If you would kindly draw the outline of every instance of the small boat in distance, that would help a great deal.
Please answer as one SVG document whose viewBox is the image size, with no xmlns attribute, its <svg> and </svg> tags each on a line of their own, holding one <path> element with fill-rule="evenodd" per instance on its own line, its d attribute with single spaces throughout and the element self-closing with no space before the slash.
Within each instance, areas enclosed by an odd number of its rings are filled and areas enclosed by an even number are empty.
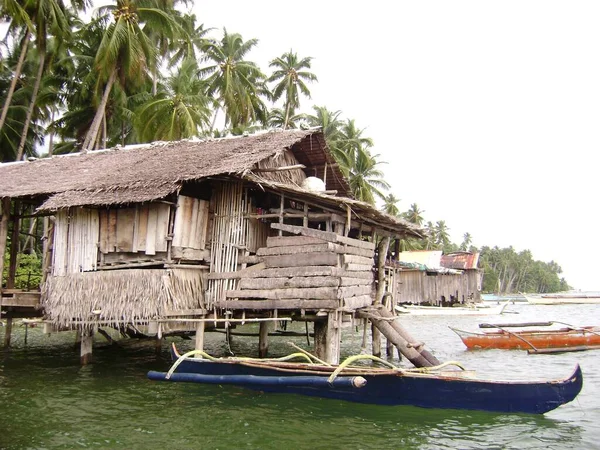
<svg viewBox="0 0 600 450">
<path fill-rule="evenodd" d="M 431 408 L 461 409 L 508 413 L 524 413 L 543 414 L 575 399 L 581 390 L 583 381 L 581 369 L 578 364 L 570 375 L 563 379 L 540 381 L 493 381 L 474 378 L 472 373 L 461 370 L 452 370 L 447 367 L 450 363 L 424 369 L 405 369 L 397 367 L 386 361 L 378 359 L 385 366 L 350 365 L 359 359 L 377 359 L 370 355 L 359 355 L 351 357 L 337 366 L 328 365 L 306 352 L 293 355 L 306 357 L 306 362 L 290 362 L 289 357 L 276 360 L 244 358 L 213 358 L 201 351 L 192 351 L 180 356 L 173 343 L 172 356 L 175 362 L 168 372 L 149 371 L 147 375 L 150 380 L 226 385 L 233 385 L 268 393 L 298 394 L 360 403 L 391 406 L 402 405 Z M 204 358 L 192 357 L 199 354 Z"/>
<path fill-rule="evenodd" d="M 600 292 L 585 292 L 575 291 L 571 292 L 565 292 L 542 294 L 522 294 L 529 304 L 542 305 L 576 304 L 600 304 Z"/>
<path fill-rule="evenodd" d="M 449 315 L 453 316 L 464 315 L 473 315 L 477 316 L 488 315 L 499 315 L 504 313 L 506 308 L 511 301 L 512 300 L 505 300 L 504 303 L 497 305 L 493 305 L 482 303 L 471 303 L 447 307 L 437 306 L 427 306 L 404 304 L 396 305 L 395 310 L 398 315 L 419 315 L 436 316 Z"/>
<path fill-rule="evenodd" d="M 585 350 L 600 348 L 600 327 L 589 326 L 579 327 L 558 322 L 533 322 L 517 324 L 480 324 L 479 328 L 494 329 L 480 333 L 465 331 L 450 327 L 461 339 L 468 349 L 516 349 L 527 350 L 531 353 L 550 353 Z M 562 324 L 567 326 L 556 329 L 547 328 L 555 324 Z"/>
</svg>

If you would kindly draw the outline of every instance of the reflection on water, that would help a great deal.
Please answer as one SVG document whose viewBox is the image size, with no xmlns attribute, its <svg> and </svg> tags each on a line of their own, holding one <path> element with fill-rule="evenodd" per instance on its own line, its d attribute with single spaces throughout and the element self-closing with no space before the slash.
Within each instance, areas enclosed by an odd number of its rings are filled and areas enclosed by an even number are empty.
<svg viewBox="0 0 600 450">
<path fill-rule="evenodd" d="M 302 448 L 318 449 L 333 448 L 364 449 L 400 448 L 431 449 L 550 449 L 597 448 L 596 439 L 600 435 L 598 397 L 599 351 L 553 355 L 529 355 L 522 351 L 467 351 L 460 340 L 446 326 L 476 330 L 478 322 L 493 320 L 469 317 L 437 318 L 404 318 L 404 325 L 442 360 L 458 360 L 469 368 L 497 378 L 542 378 L 566 376 L 578 361 L 584 370 L 584 389 L 577 400 L 543 416 L 498 414 L 477 412 L 363 405 L 301 396 L 264 394 L 233 387 L 149 382 L 145 375 L 148 370 L 164 370 L 170 366 L 167 344 L 157 358 L 152 343 L 129 340 L 120 341 L 118 346 L 110 346 L 98 338 L 94 350 L 95 364 L 81 368 L 72 333 L 44 336 L 39 329 L 29 329 L 27 347 L 23 342 L 23 329 L 16 329 L 11 350 L 0 354 L 0 448 L 95 448 L 238 448 L 261 449 Z M 513 305 L 519 314 L 501 317 L 502 321 L 561 320 L 580 325 L 594 324 L 585 318 L 598 317 L 599 305 L 535 307 L 527 305 Z M 343 354 L 348 355 L 360 350 L 361 333 L 347 328 L 343 336 Z M 207 349 L 215 355 L 227 355 L 228 349 L 221 334 L 208 334 Z M 256 341 L 250 338 L 235 337 L 232 346 L 233 352 L 251 354 L 256 351 Z M 285 338 L 271 343 L 272 354 L 289 354 L 288 340 L 306 346 L 305 338 Z M 194 342 L 175 340 L 182 351 L 192 348 Z"/>
</svg>

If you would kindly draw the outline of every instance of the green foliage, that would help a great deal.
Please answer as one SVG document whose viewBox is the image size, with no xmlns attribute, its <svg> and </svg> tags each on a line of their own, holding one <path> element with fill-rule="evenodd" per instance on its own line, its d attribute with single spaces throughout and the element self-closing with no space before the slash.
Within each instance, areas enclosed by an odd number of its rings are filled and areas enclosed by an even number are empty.
<svg viewBox="0 0 600 450">
<path fill-rule="evenodd" d="M 40 286 L 42 276 L 42 265 L 41 258 L 34 254 L 19 254 L 15 283 L 15 288 L 22 289 L 34 289 Z M 2 277 L 2 284 L 6 286 L 6 281 L 8 276 L 9 264 L 9 255 L 7 251 L 5 256 L 3 276 Z"/>
<path fill-rule="evenodd" d="M 270 60 L 271 76 L 265 75 L 256 63 L 248 59 L 249 52 L 259 44 L 257 39 L 243 40 L 240 34 L 224 31 L 219 39 L 208 36 L 214 29 L 197 23 L 195 15 L 182 13 L 177 7 L 187 1 L 114 0 L 98 8 L 89 21 L 81 13 L 92 3 L 86 0 L 71 1 L 69 9 L 62 0 L 0 1 L 0 14 L 8 29 L 0 61 L 0 97 L 4 119 L 0 118 L 0 161 L 13 161 L 23 149 L 27 156 L 35 156 L 37 147 L 46 141 L 49 153 L 63 153 L 119 144 L 123 145 L 158 140 L 175 140 L 204 135 L 222 136 L 252 133 L 264 126 L 280 128 L 321 127 L 327 144 L 349 184 L 355 198 L 373 204 L 382 199 L 381 210 L 426 229 L 425 239 L 405 238 L 398 241 L 399 250 L 481 251 L 480 266 L 485 270 L 483 290 L 497 292 L 552 292 L 569 288 L 557 263 L 535 261 L 528 250 L 518 253 L 511 248 L 474 248 L 470 233 L 465 233 L 459 246 L 450 240 L 450 229 L 444 220 L 426 221 L 420 208 L 414 202 L 406 212 L 399 212 L 397 198 L 392 194 L 380 168 L 384 162 L 374 150 L 375 143 L 353 119 L 343 118 L 341 111 L 313 105 L 310 114 L 299 114 L 301 98 L 310 99 L 309 85 L 318 79 L 311 71 L 312 57 L 300 57 L 292 50 Z M 20 249 L 17 287 L 35 285 L 40 279 L 40 226 L 25 219 L 21 223 Z M 224 114 L 223 128 L 214 127 L 218 110 Z M 171 71 L 168 75 L 160 72 L 165 66 Z M 40 86 L 36 97 L 34 86 Z"/>
<path fill-rule="evenodd" d="M 482 291 L 504 294 L 523 292 L 537 292 L 544 293 L 564 291 L 570 288 L 566 281 L 560 277 L 563 269 L 553 261 L 547 263 L 540 261 L 534 260 L 529 249 L 518 253 L 511 247 L 501 249 L 497 247 L 492 248 L 484 246 L 480 252 L 480 266 L 484 272 Z"/>
</svg>

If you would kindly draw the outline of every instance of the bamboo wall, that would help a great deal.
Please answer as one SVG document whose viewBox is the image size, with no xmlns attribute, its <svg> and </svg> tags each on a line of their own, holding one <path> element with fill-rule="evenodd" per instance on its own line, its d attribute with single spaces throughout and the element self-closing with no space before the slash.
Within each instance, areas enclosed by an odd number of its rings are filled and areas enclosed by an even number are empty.
<svg viewBox="0 0 600 450">
<path fill-rule="evenodd" d="M 479 274 L 478 270 L 467 270 L 460 274 L 439 274 L 436 276 L 428 276 L 425 271 L 415 270 L 402 270 L 397 272 L 396 276 L 395 293 L 395 303 L 405 303 L 439 305 L 444 301 L 449 304 L 452 298 L 454 302 L 463 303 L 480 300 L 480 289 Z"/>
</svg>

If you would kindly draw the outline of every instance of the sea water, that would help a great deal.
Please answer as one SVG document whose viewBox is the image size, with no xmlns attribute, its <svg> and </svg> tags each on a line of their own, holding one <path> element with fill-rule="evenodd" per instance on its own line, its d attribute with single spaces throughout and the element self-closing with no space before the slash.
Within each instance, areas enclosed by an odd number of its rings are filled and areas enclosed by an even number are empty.
<svg viewBox="0 0 600 450">
<path fill-rule="evenodd" d="M 547 355 L 531 355 L 519 350 L 468 350 L 448 326 L 475 331 L 482 322 L 498 323 L 542 321 L 561 321 L 576 325 L 600 325 L 600 305 L 574 305 L 538 306 L 516 303 L 503 316 L 403 317 L 401 322 L 417 340 L 422 341 L 442 361 L 456 361 L 484 376 L 499 379 L 541 379 L 566 377 L 579 362 L 584 374 L 583 390 L 576 400 L 544 415 L 506 414 L 468 411 L 376 406 L 292 395 L 260 393 L 235 387 L 147 381 L 146 374 L 149 370 L 166 371 L 170 365 L 168 344 L 175 341 L 182 352 L 193 348 L 193 340 L 166 338 L 159 356 L 152 342 L 121 338 L 116 345 L 111 345 L 99 335 L 94 342 L 94 364 L 80 367 L 74 332 L 44 335 L 40 327 L 28 329 L 26 345 L 24 327 L 14 325 L 11 349 L 0 353 L 0 449 L 128 448 L 132 449 L 445 449 L 600 449 L 600 350 Z M 237 355 L 254 355 L 257 350 L 257 337 L 233 337 L 230 349 L 221 333 L 206 333 L 206 351 L 217 356 L 225 356 L 231 351 Z M 362 328 L 348 327 L 342 333 L 342 357 L 361 352 Z M 279 356 L 294 352 L 288 341 L 308 349 L 305 337 L 271 337 L 270 355 Z M 289 324 L 288 330 L 304 331 L 304 324 Z M 257 325 L 247 325 L 235 331 L 258 331 Z M 409 368 L 409 363 L 395 358 L 394 362 Z M 0 328 L 0 340 L 4 337 L 4 328 Z"/>
</svg>

